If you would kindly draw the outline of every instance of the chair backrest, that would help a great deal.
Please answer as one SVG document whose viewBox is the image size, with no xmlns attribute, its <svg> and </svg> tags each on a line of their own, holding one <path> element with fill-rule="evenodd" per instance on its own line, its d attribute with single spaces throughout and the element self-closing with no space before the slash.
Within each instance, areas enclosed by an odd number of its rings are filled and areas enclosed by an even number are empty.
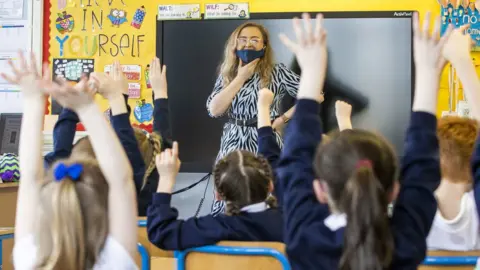
<svg viewBox="0 0 480 270">
<path fill-rule="evenodd" d="M 146 223 L 147 225 L 146 217 L 138 217 L 138 226 L 137 230 L 138 240 L 147 250 L 151 257 L 168 257 L 173 258 L 173 252 L 171 251 L 166 251 L 158 248 L 149 241 L 146 229 Z"/>
<path fill-rule="evenodd" d="M 473 270 L 477 260 L 480 255 L 480 251 L 459 252 L 451 251 L 429 251 L 427 257 L 422 265 L 417 269 L 422 270 Z"/>
<path fill-rule="evenodd" d="M 244 242 L 222 241 L 214 246 L 207 246 L 198 248 L 194 248 L 179 252 L 175 252 L 175 256 L 177 260 L 177 270 L 218 270 L 222 269 L 238 270 L 242 269 L 257 270 L 291 270 L 285 254 L 285 246 L 283 243 L 269 242 Z"/>
</svg>

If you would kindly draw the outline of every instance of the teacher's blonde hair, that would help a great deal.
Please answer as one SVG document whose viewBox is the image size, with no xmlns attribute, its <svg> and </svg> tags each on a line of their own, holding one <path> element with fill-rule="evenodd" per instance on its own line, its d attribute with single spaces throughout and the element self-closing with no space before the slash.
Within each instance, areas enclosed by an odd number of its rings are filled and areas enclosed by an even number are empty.
<svg viewBox="0 0 480 270">
<path fill-rule="evenodd" d="M 263 57 L 259 61 L 255 71 L 259 73 L 261 81 L 261 88 L 268 88 L 270 84 L 274 66 L 273 53 L 270 43 L 270 39 L 268 31 L 265 27 L 259 24 L 251 22 L 246 22 L 235 29 L 232 33 L 227 41 L 225 46 L 223 62 L 220 67 L 220 72 L 219 72 L 223 79 L 223 86 L 226 87 L 236 76 L 238 71 L 239 61 L 238 57 L 236 55 L 237 40 L 241 31 L 248 27 L 255 27 L 261 32 L 263 41 L 265 46 L 265 52 Z"/>
</svg>

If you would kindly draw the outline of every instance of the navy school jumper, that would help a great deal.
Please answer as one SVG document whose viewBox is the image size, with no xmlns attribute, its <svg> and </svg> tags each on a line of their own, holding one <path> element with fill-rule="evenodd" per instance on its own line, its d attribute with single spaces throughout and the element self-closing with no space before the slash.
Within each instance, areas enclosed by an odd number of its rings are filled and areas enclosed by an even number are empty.
<svg viewBox="0 0 480 270">
<path fill-rule="evenodd" d="M 169 107 L 168 99 L 154 99 L 153 131 L 160 134 L 162 140 L 161 151 L 172 147 L 172 139 L 170 122 Z M 139 216 L 146 216 L 148 207 L 152 201 L 152 196 L 156 191 L 158 185 L 159 177 L 156 167 L 148 177 L 147 182 L 144 188 L 139 192 L 137 197 L 139 210 Z"/>
<path fill-rule="evenodd" d="M 330 214 L 328 205 L 320 204 L 315 197 L 312 187 L 312 182 L 315 177 L 312 165 L 316 149 L 321 140 L 322 125 L 319 115 L 320 105 L 316 101 L 303 99 L 298 101 L 296 112 L 290 123 L 286 134 L 284 147 L 277 170 L 279 185 L 284 192 L 285 240 L 287 247 L 287 252 L 292 268 L 298 270 L 323 269 L 327 270 L 338 269 L 338 265 L 342 252 L 344 237 L 342 228 L 336 231 L 331 231 L 323 222 Z M 390 269 L 416 269 L 425 257 L 427 248 L 425 240 L 431 227 L 437 209 L 437 205 L 433 192 L 438 187 L 440 180 L 440 174 L 438 144 L 436 133 L 436 116 L 423 112 L 412 112 L 410 123 L 406 136 L 404 157 L 401 162 L 401 187 L 390 223 L 395 245 L 394 258 Z"/>
<path fill-rule="evenodd" d="M 223 240 L 238 241 L 260 241 L 283 242 L 283 233 L 282 228 L 283 220 L 281 208 L 271 208 L 261 212 L 253 213 L 242 212 L 238 215 L 234 216 L 221 215 L 215 216 L 209 215 L 198 218 L 191 218 L 184 220 L 178 220 L 178 210 L 171 207 L 171 194 L 163 193 L 157 193 L 153 195 L 153 204 L 148 208 L 147 229 L 149 240 L 159 248 L 167 250 L 183 250 L 189 248 L 207 245 L 211 245 Z M 279 156 L 280 150 L 277 144 L 271 127 L 264 127 L 258 130 L 258 152 L 271 162 L 274 169 Z"/>
</svg>

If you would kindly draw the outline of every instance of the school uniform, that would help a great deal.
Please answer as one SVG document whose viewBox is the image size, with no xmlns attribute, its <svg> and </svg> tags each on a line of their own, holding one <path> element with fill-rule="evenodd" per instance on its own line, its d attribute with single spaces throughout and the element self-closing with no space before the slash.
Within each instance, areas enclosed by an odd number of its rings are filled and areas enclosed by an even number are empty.
<svg viewBox="0 0 480 270">
<path fill-rule="evenodd" d="M 258 129 L 258 154 L 266 158 L 271 166 L 273 173 L 274 190 L 273 193 L 275 195 L 279 209 L 281 209 L 283 200 L 283 194 L 281 188 L 277 183 L 277 175 L 276 170 L 278 166 L 278 162 L 280 157 L 281 150 L 276 140 L 276 135 L 271 126 L 263 127 Z"/>
<path fill-rule="evenodd" d="M 115 238 L 108 236 L 105 241 L 105 243 L 93 268 L 93 270 L 109 270 L 113 269 L 120 270 L 137 270 L 138 268 L 135 262 L 128 252 Z M 13 264 L 16 270 L 34 270 L 37 262 L 37 249 L 36 240 L 33 235 L 28 235 L 16 241 L 13 251 Z"/>
<path fill-rule="evenodd" d="M 282 228 L 283 220 L 281 208 L 269 208 L 265 202 L 261 202 L 244 207 L 239 215 L 229 216 L 221 214 L 216 216 L 210 215 L 198 218 L 192 218 L 185 220 L 178 220 L 178 211 L 171 207 L 171 194 L 161 193 L 157 193 L 153 195 L 153 203 L 149 208 L 147 222 L 147 231 L 150 242 L 163 249 L 170 250 L 181 250 L 189 248 L 207 245 L 211 245 L 223 240 L 242 241 L 266 241 L 283 242 L 283 233 Z M 276 141 L 275 135 L 271 127 L 265 127 L 258 130 L 258 143 L 259 147 L 258 152 L 267 158 L 272 164 L 272 168 L 275 168 L 280 152 L 280 148 Z"/>
<path fill-rule="evenodd" d="M 110 120 L 112 126 L 121 143 L 123 148 L 126 153 L 133 171 L 133 179 L 135 184 L 136 194 L 139 194 L 142 186 L 143 178 L 144 177 L 146 168 L 145 163 L 138 146 L 138 143 L 135 136 L 133 128 L 130 121 L 130 113 L 129 115 L 130 107 L 128 104 L 128 95 L 123 95 L 124 99 L 127 104 L 127 113 L 119 114 L 115 116 L 111 115 Z M 138 211 L 140 216 L 140 212 L 145 212 L 145 208 L 143 208 L 138 205 Z"/>
<path fill-rule="evenodd" d="M 342 252 L 344 237 L 344 229 L 348 218 L 343 214 L 331 214 L 328 205 L 319 203 L 314 194 L 312 183 L 315 178 L 313 167 L 314 156 L 318 145 L 321 141 L 322 129 L 322 124 L 319 116 L 320 104 L 312 100 L 303 99 L 298 101 L 295 114 L 290 122 L 285 138 L 285 144 L 277 169 L 279 186 L 284 190 L 285 239 L 288 256 L 293 269 L 337 269 Z M 440 173 L 438 147 L 438 141 L 436 135 L 436 127 L 437 121 L 434 115 L 423 112 L 412 112 L 410 124 L 407 133 L 405 145 L 405 155 L 401 163 L 401 174 L 402 186 L 396 202 L 393 215 L 390 221 L 390 225 L 395 245 L 393 260 L 390 269 L 415 269 L 423 260 L 426 254 L 426 239 L 437 209 L 437 205 L 433 192 L 438 187 L 440 180 Z"/>
<path fill-rule="evenodd" d="M 63 108 L 55 125 L 53 131 L 53 140 L 54 148 L 53 152 L 48 153 L 44 158 L 44 168 L 47 169 L 57 160 L 69 157 L 71 153 L 77 125 L 79 121 L 77 114 L 73 111 L 67 108 Z"/>
<path fill-rule="evenodd" d="M 470 251 L 480 249 L 480 242 L 479 219 L 477 207 L 475 203 L 474 191 L 470 191 L 463 195 L 460 202 L 460 210 L 456 217 L 450 220 L 444 218 L 439 210 L 437 210 L 433 224 L 427 239 L 428 249 L 433 250 Z"/>
<path fill-rule="evenodd" d="M 161 151 L 172 147 L 172 139 L 170 121 L 169 108 L 169 104 L 168 99 L 154 99 L 153 126 L 153 131 L 158 133 L 162 138 L 162 142 Z M 137 198 L 138 202 L 139 209 L 143 210 L 139 214 L 139 216 L 146 216 L 148 207 L 152 201 L 152 196 L 156 191 L 158 185 L 159 177 L 158 173 L 156 167 L 148 177 L 147 181 L 144 187 L 138 194 Z"/>
<path fill-rule="evenodd" d="M 152 205 L 148 207 L 147 228 L 148 237 L 151 243 L 164 250 L 180 250 L 207 245 L 213 245 L 222 240 L 241 241 L 266 241 L 283 242 L 283 230 L 282 228 L 283 220 L 281 212 L 278 208 L 269 208 L 265 202 L 258 203 L 244 207 L 239 215 L 232 216 L 222 215 L 213 216 L 209 215 L 198 218 L 191 218 L 184 220 L 178 220 L 178 211 L 171 206 L 171 194 L 163 193 L 155 193 L 153 197 Z"/>
</svg>

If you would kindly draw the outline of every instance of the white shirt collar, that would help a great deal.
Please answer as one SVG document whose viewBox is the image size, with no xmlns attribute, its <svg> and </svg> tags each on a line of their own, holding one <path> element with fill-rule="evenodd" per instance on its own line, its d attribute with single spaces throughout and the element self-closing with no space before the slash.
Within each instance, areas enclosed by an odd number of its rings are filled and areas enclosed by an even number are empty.
<svg viewBox="0 0 480 270">
<path fill-rule="evenodd" d="M 270 207 L 264 202 L 259 202 L 261 203 L 257 203 L 249 205 L 248 205 L 242 208 L 241 209 L 242 212 L 255 213 L 264 211 L 268 209 Z"/>
<path fill-rule="evenodd" d="M 342 213 L 340 214 L 330 214 L 324 221 L 325 226 L 329 228 L 331 231 L 335 231 L 341 228 L 346 226 L 347 222 L 347 218 L 346 214 Z"/>
</svg>

